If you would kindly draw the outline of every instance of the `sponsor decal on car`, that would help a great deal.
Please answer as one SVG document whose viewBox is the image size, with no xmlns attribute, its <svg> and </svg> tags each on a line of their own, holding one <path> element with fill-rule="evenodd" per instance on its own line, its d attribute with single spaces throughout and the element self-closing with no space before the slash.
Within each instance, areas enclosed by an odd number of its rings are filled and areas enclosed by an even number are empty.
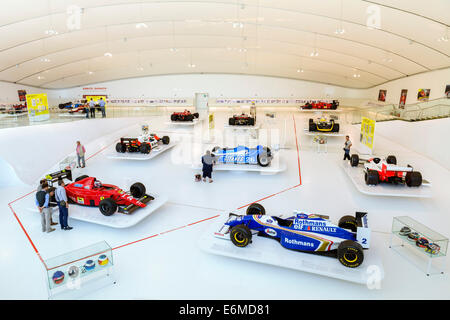
<svg viewBox="0 0 450 320">
<path fill-rule="evenodd" d="M 84 204 L 84 198 L 80 197 L 77 197 L 77 203 Z"/>
<path fill-rule="evenodd" d="M 284 242 L 290 244 L 302 246 L 309 247 L 313 247 L 315 246 L 314 243 L 309 242 L 301 241 L 294 239 L 284 238 Z"/>
<path fill-rule="evenodd" d="M 277 234 L 276 230 L 270 228 L 266 228 L 265 231 L 265 233 L 269 235 L 270 236 L 275 237 Z"/>
</svg>

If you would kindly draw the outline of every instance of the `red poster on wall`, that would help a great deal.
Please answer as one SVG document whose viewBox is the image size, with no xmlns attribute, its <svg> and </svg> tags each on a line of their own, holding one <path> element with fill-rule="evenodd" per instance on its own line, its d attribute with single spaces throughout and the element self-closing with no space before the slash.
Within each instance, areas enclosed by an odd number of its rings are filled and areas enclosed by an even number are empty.
<svg viewBox="0 0 450 320">
<path fill-rule="evenodd" d="M 406 103 L 406 99 L 408 90 L 407 89 L 403 89 L 402 88 L 401 93 L 399 104 L 399 108 L 401 109 L 404 109 Z"/>
<path fill-rule="evenodd" d="M 18 90 L 18 93 L 19 101 L 26 101 L 26 91 L 24 90 Z"/>
</svg>

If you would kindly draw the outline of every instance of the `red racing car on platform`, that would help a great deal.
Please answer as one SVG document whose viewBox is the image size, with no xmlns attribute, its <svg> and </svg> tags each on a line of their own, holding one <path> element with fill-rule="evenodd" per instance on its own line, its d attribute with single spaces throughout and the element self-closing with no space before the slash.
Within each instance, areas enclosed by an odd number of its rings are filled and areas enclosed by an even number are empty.
<svg viewBox="0 0 450 320">
<path fill-rule="evenodd" d="M 190 111 L 186 110 L 182 111 L 184 112 L 174 112 L 171 116 L 171 121 L 192 121 L 195 119 L 199 118 L 199 114 L 197 113 L 191 113 Z"/>
<path fill-rule="evenodd" d="M 240 114 L 242 115 L 233 115 L 233 117 L 229 118 L 229 125 L 247 125 L 251 126 L 255 125 L 256 119 L 256 117 L 253 117 L 244 113 Z"/>
<path fill-rule="evenodd" d="M 332 110 L 336 110 L 339 105 L 339 101 L 338 100 L 334 100 L 330 103 L 326 102 L 308 102 L 304 104 L 306 105 L 301 106 L 301 109 L 307 110 L 310 109 L 322 109 L 328 110 L 326 109 Z"/>
<path fill-rule="evenodd" d="M 65 188 L 69 202 L 83 206 L 98 207 L 101 213 L 106 216 L 110 216 L 117 212 L 129 214 L 140 208 L 145 208 L 148 202 L 155 199 L 150 195 L 146 194 L 146 188 L 142 183 L 138 182 L 131 185 L 130 190 L 126 192 L 117 186 L 110 184 L 104 184 L 95 177 L 90 177 L 86 175 L 82 175 L 73 182 L 66 185 Z M 48 175 L 47 174 L 46 178 L 50 185 L 60 179 L 65 179 L 72 180 L 72 174 L 71 170 L 62 170 Z"/>
</svg>

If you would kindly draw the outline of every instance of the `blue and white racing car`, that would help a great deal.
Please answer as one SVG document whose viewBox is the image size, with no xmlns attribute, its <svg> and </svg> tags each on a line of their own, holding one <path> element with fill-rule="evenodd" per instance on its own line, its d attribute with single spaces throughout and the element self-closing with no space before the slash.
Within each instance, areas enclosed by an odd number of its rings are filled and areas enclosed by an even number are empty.
<svg viewBox="0 0 450 320">
<path fill-rule="evenodd" d="M 273 239 L 279 241 L 283 247 L 294 250 L 334 256 L 346 267 L 353 268 L 360 266 L 364 259 L 363 249 L 369 248 L 370 236 L 367 220 L 367 212 L 356 212 L 355 216 L 343 216 L 336 225 L 329 221 L 328 216 L 308 214 L 296 211 L 294 216 L 283 218 L 276 216 L 266 216 L 264 206 L 254 203 L 248 207 L 246 215 L 242 216 L 230 213 L 229 218 L 215 235 L 217 237 L 231 240 L 236 247 L 247 247 L 252 241 L 252 236 L 256 235 Z"/>
<path fill-rule="evenodd" d="M 214 157 L 215 155 L 217 163 L 251 164 L 257 164 L 263 167 L 269 166 L 273 158 L 270 148 L 259 145 L 254 148 L 250 148 L 243 146 L 238 146 L 234 148 L 226 148 L 214 147 L 211 152 Z"/>
</svg>

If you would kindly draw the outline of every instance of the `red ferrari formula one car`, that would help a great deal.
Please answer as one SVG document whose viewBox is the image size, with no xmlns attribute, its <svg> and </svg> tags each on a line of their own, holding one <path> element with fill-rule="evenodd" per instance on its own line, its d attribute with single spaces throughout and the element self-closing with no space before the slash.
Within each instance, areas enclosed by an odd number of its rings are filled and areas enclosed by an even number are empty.
<svg viewBox="0 0 450 320">
<path fill-rule="evenodd" d="M 171 116 L 171 121 L 193 121 L 195 117 L 196 118 L 199 118 L 199 114 L 197 113 L 191 113 L 190 111 L 186 110 L 182 111 L 184 112 L 174 112 Z"/>
<path fill-rule="evenodd" d="M 242 115 L 233 115 L 233 117 L 229 118 L 229 125 L 248 125 L 253 126 L 255 123 L 256 118 L 254 117 L 252 117 L 244 113 L 240 114 Z"/>
<path fill-rule="evenodd" d="M 130 214 L 137 209 L 146 207 L 148 203 L 155 198 L 147 194 L 145 186 L 141 183 L 137 182 L 130 186 L 130 190 L 127 192 L 114 185 L 108 184 L 103 184 L 94 177 L 84 175 L 75 179 L 75 182 L 70 183 L 65 186 L 66 193 L 69 200 L 72 203 L 85 206 L 98 207 L 101 213 L 106 216 L 110 216 L 116 212 Z M 71 170 L 63 170 L 45 176 L 50 185 L 59 179 L 65 179 L 72 180 L 72 175 Z"/>
<path fill-rule="evenodd" d="M 339 101 L 337 100 L 333 100 L 332 103 L 321 102 L 317 102 L 307 103 L 303 106 L 300 107 L 303 109 L 327 109 L 336 110 L 339 105 Z"/>
<path fill-rule="evenodd" d="M 10 114 L 15 114 L 27 112 L 27 105 L 18 104 L 16 105 L 11 106 L 11 109 L 7 112 Z"/>
</svg>

